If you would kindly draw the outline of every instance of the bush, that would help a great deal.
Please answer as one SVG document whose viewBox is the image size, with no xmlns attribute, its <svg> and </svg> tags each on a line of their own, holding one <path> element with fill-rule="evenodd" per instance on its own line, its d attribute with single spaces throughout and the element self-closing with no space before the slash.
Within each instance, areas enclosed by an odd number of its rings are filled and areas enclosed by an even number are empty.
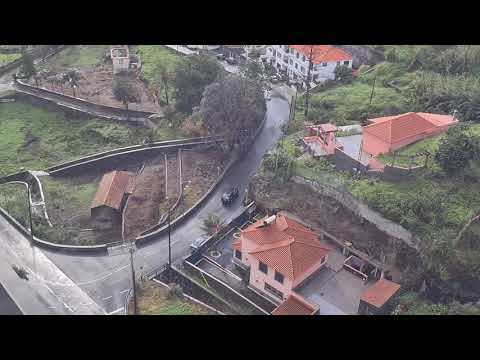
<svg viewBox="0 0 480 360">
<path fill-rule="evenodd" d="M 174 283 L 170 283 L 172 284 L 169 284 L 169 288 L 167 292 L 167 298 L 170 299 L 179 299 L 183 298 L 183 291 L 182 287 L 178 284 Z"/>
<path fill-rule="evenodd" d="M 393 63 L 398 61 L 398 57 L 396 53 L 395 49 L 391 49 L 387 51 L 386 56 L 386 60 L 389 62 Z"/>
</svg>

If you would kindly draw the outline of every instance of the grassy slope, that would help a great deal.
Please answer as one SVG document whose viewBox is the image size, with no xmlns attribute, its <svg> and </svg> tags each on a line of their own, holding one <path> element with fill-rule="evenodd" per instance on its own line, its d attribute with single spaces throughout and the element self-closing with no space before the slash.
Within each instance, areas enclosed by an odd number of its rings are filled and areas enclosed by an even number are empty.
<svg viewBox="0 0 480 360">
<path fill-rule="evenodd" d="M 27 192 L 25 186 L 21 184 L 2 184 L 0 187 L 0 206 L 5 210 L 18 221 L 25 226 L 28 224 Z"/>
<path fill-rule="evenodd" d="M 177 64 L 180 60 L 181 56 L 177 54 L 172 50 L 160 45 L 138 45 L 135 50 L 140 56 L 142 64 L 142 73 L 141 75 L 143 79 L 150 83 L 155 79 L 155 68 L 161 64 L 165 65 L 170 73 L 173 73 Z M 175 96 L 174 86 L 170 85 L 168 94 L 170 101 L 174 102 L 174 94 Z M 162 99 L 164 96 L 162 90 Z"/>
<path fill-rule="evenodd" d="M 150 282 L 142 284 L 139 290 L 138 308 L 141 315 L 204 315 L 211 314 L 211 312 L 204 308 L 196 304 L 177 298 L 168 299 L 167 294 L 167 290 L 159 285 Z"/>
<path fill-rule="evenodd" d="M 5 65 L 18 59 L 21 57 L 21 54 L 17 53 L 12 53 L 14 54 L 0 54 L 0 66 Z"/>
<path fill-rule="evenodd" d="M 17 171 L 22 167 L 37 170 L 84 155 L 123 146 L 138 144 L 145 138 L 149 130 L 101 120 L 76 120 L 66 117 L 61 113 L 53 112 L 21 102 L 0 104 L 0 161 L 2 165 L 0 169 L 0 177 Z M 176 138 L 178 130 L 174 128 L 169 128 L 166 124 L 156 130 L 154 140 L 163 140 Z"/>
<path fill-rule="evenodd" d="M 106 52 L 110 46 L 108 45 L 75 45 L 62 51 L 48 60 L 47 62 L 40 65 L 39 69 L 49 69 L 53 71 L 63 71 L 74 68 L 84 68 L 93 66 L 102 62 Z"/>
<path fill-rule="evenodd" d="M 17 171 L 22 167 L 36 170 L 81 156 L 130 144 L 137 144 L 141 142 L 148 130 L 100 120 L 77 120 L 65 117 L 62 113 L 51 112 L 44 109 L 19 102 L 0 104 L 0 150 L 1 176 Z"/>
</svg>

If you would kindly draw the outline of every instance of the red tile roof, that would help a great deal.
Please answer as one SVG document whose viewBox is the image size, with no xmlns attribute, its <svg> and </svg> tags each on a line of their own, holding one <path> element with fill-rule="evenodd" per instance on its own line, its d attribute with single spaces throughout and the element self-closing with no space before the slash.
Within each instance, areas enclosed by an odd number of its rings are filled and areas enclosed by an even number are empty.
<svg viewBox="0 0 480 360">
<path fill-rule="evenodd" d="M 368 133 L 390 144 L 393 144 L 420 134 L 438 127 L 455 124 L 459 121 L 452 116 L 435 114 L 410 112 L 404 114 L 371 119 L 370 120 L 373 124 L 364 127 L 363 132 Z"/>
<path fill-rule="evenodd" d="M 99 185 L 91 206 L 91 208 L 102 206 L 107 206 L 120 211 L 123 197 L 127 190 L 130 181 L 130 173 L 123 171 L 113 171 L 104 175 Z"/>
<path fill-rule="evenodd" d="M 312 304 L 298 294 L 292 293 L 289 297 L 276 308 L 272 311 L 271 315 L 314 315 L 320 308 L 316 305 Z"/>
<path fill-rule="evenodd" d="M 381 279 L 361 295 L 361 300 L 375 306 L 375 307 L 380 308 L 400 289 L 400 285 L 391 281 L 385 279 Z"/>
<path fill-rule="evenodd" d="M 310 52 L 313 46 L 312 61 L 315 65 L 323 62 L 327 62 L 352 60 L 352 55 L 345 51 L 339 48 L 329 45 L 289 45 L 289 47 L 294 49 L 306 56 L 307 58 L 310 56 Z"/>
<path fill-rule="evenodd" d="M 277 215 L 276 221 L 266 227 L 262 227 L 263 219 L 258 221 L 242 231 L 242 238 L 248 238 L 259 245 L 249 253 L 270 267 L 280 272 L 285 276 L 292 280 L 302 277 L 312 266 L 320 263 L 330 250 L 320 244 L 317 234 L 301 224 L 283 215 Z"/>
</svg>

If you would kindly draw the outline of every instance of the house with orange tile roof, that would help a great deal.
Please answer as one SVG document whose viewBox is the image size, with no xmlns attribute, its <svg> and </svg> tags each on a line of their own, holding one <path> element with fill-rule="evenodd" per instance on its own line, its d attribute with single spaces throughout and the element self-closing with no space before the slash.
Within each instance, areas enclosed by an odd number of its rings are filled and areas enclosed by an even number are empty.
<svg viewBox="0 0 480 360">
<path fill-rule="evenodd" d="M 287 299 L 271 312 L 271 315 L 316 315 L 319 311 L 319 306 L 308 301 L 303 297 L 293 292 L 287 297 Z"/>
<path fill-rule="evenodd" d="M 363 139 L 362 150 L 366 153 L 372 156 L 389 153 L 393 151 L 398 150 L 408 145 L 428 137 L 436 135 L 446 131 L 449 127 L 459 122 L 454 116 L 417 112 L 419 113 L 411 112 L 394 116 L 381 117 L 369 120 L 370 125 L 363 127 Z"/>
<path fill-rule="evenodd" d="M 234 253 L 233 262 L 245 270 L 249 270 L 249 286 L 276 302 L 287 300 L 294 290 L 322 268 L 326 264 L 330 250 L 319 242 L 319 235 L 300 223 L 284 215 L 278 214 L 259 220 L 241 231 L 240 238 L 233 243 Z"/>
<path fill-rule="evenodd" d="M 337 142 L 335 134 L 338 130 L 336 126 L 330 123 L 326 123 L 307 127 L 310 135 L 303 138 L 304 148 L 314 157 L 318 157 L 327 155 L 331 155 L 335 154 L 335 148 L 343 149 L 343 145 Z"/>
<path fill-rule="evenodd" d="M 121 223 L 122 211 L 128 195 L 133 193 L 135 177 L 126 171 L 111 171 L 111 172 L 104 174 L 100 182 L 91 205 L 91 222 L 92 226 L 98 229 L 109 229 Z"/>
<path fill-rule="evenodd" d="M 340 48 L 330 45 L 274 45 L 267 48 L 266 53 L 266 60 L 277 69 L 278 72 L 285 72 L 291 80 L 300 81 L 305 86 L 308 71 L 308 67 L 311 66 L 311 81 L 314 83 L 320 83 L 330 79 L 331 80 L 335 79 L 335 69 L 341 65 L 352 68 L 353 59 L 352 55 Z M 310 54 L 312 54 L 312 60 L 310 64 Z"/>
<path fill-rule="evenodd" d="M 380 315 L 385 313 L 385 308 L 388 302 L 391 298 L 397 294 L 400 289 L 400 285 L 384 278 L 382 278 L 364 292 L 361 296 L 360 300 L 358 313 L 364 315 Z"/>
</svg>

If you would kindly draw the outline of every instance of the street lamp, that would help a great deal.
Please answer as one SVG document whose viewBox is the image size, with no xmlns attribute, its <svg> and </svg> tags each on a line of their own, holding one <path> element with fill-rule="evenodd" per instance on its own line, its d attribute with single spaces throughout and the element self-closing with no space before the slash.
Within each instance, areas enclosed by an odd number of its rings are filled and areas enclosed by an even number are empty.
<svg viewBox="0 0 480 360">
<path fill-rule="evenodd" d="M 133 254 L 135 249 L 132 245 L 129 250 L 130 254 L 131 270 L 132 276 L 132 280 L 133 284 L 132 287 L 133 291 L 134 309 L 134 315 L 138 314 L 137 313 L 137 301 L 135 273 L 134 263 L 133 260 Z"/>
</svg>

